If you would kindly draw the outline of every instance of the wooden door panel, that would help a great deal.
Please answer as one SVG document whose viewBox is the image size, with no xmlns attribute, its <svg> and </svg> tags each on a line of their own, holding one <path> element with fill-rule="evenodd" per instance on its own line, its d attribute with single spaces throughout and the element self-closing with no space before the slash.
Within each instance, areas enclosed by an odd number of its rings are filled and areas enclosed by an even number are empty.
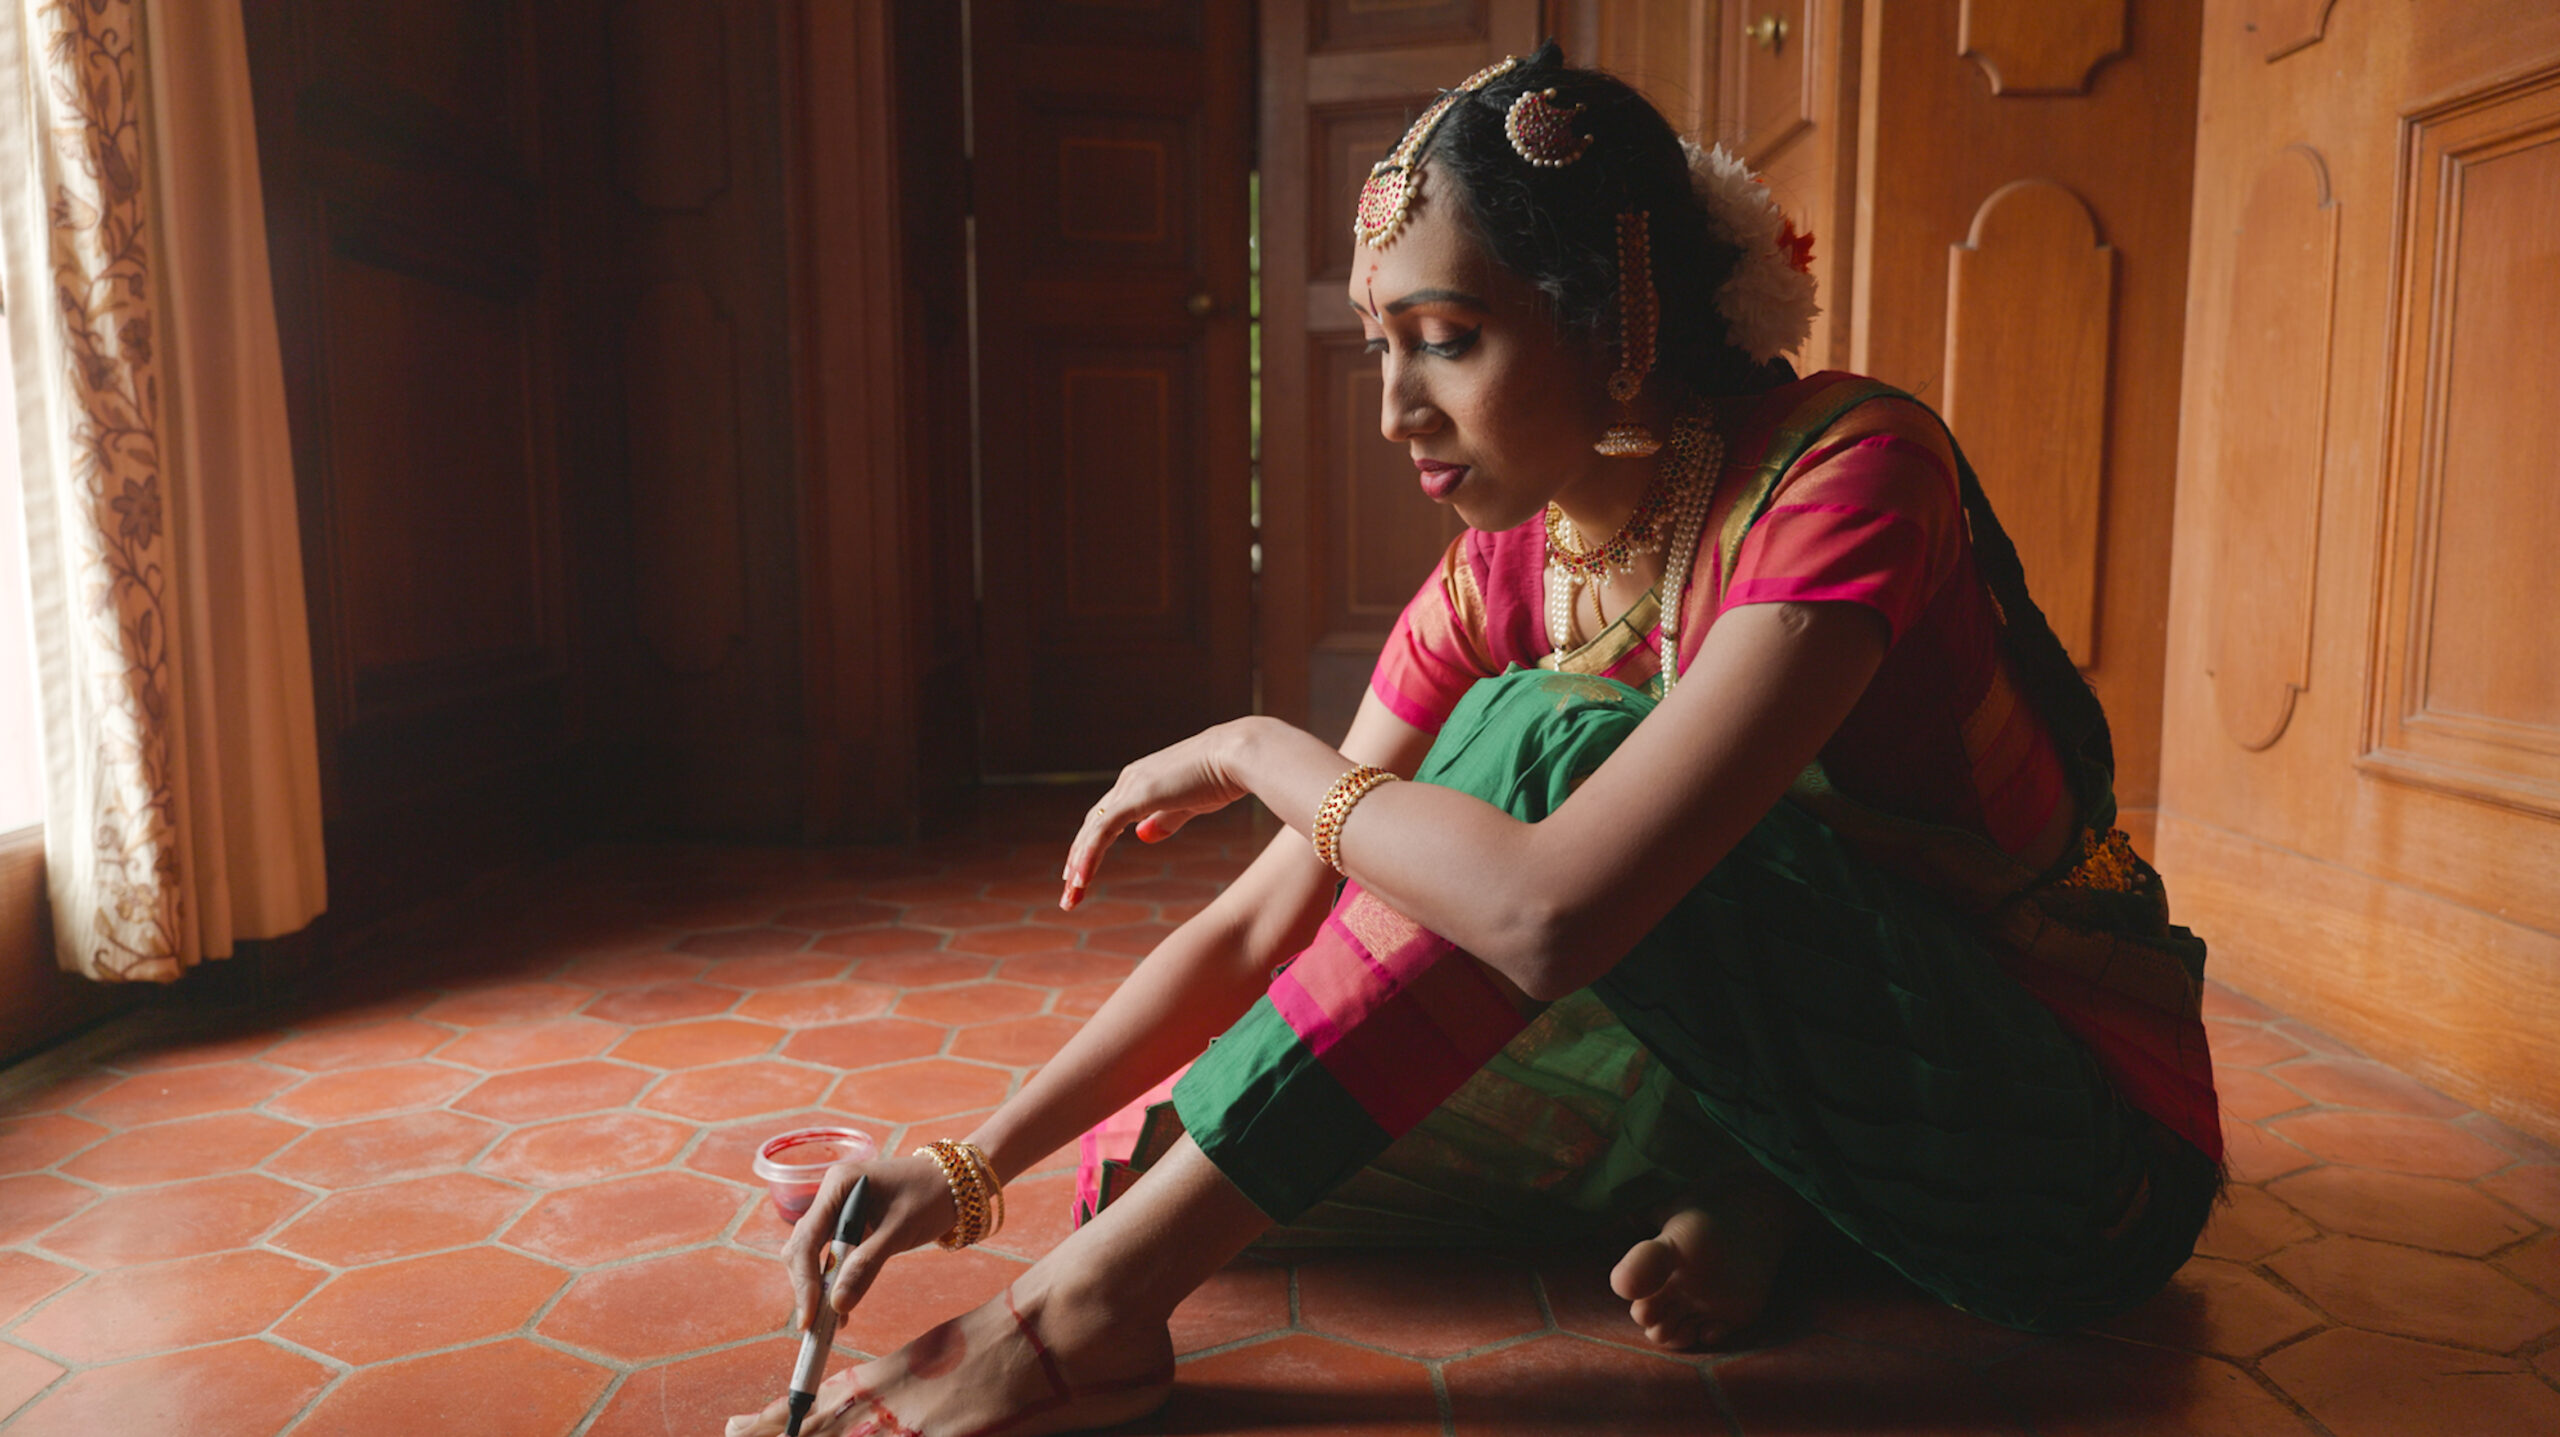
<svg viewBox="0 0 2560 1437">
<path fill-rule="evenodd" d="M 1723 0 L 1726 17 L 1725 134 L 1748 165 L 1764 169 L 1781 150 L 1813 129 L 1819 80 L 1814 67 L 1820 51 L 1816 43 L 1823 7 L 1814 0 Z"/>
<path fill-rule="evenodd" d="M 1247 64 L 1236 8 L 1197 1 L 1144 7 L 1063 4 L 984 8 L 974 41 L 983 462 L 981 483 L 983 764 L 996 775 L 1108 770 L 1250 705 L 1246 290 Z"/>
</svg>

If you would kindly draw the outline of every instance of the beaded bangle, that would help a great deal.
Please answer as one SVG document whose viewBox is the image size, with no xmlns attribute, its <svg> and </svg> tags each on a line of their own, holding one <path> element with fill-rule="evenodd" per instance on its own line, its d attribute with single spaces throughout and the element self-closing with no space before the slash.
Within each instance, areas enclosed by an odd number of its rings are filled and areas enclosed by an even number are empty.
<svg viewBox="0 0 2560 1437">
<path fill-rule="evenodd" d="M 1313 815 L 1310 832 L 1311 843 L 1318 858 L 1338 873 L 1342 872 L 1340 856 L 1340 841 L 1343 828 L 1353 808 L 1374 788 L 1400 777 L 1392 771 L 1374 766 L 1362 766 L 1349 771 L 1332 785 Z"/>
<path fill-rule="evenodd" d="M 938 1140 L 917 1149 L 914 1156 L 929 1157 L 939 1167 L 953 1195 L 957 1211 L 954 1226 L 936 1240 L 944 1250 L 955 1250 L 976 1244 L 995 1233 L 1001 1227 L 1004 1214 L 1002 1188 L 982 1150 L 970 1143 Z"/>
</svg>

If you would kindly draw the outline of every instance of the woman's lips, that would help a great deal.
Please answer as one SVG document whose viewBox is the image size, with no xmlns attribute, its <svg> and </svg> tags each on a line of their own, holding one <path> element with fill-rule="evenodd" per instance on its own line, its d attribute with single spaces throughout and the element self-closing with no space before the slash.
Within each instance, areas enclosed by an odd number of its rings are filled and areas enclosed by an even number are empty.
<svg viewBox="0 0 2560 1437">
<path fill-rule="evenodd" d="M 1419 482 L 1426 496 L 1435 501 L 1446 499 L 1460 484 L 1469 472 L 1468 466 L 1416 458 L 1415 462 L 1419 475 Z"/>
</svg>

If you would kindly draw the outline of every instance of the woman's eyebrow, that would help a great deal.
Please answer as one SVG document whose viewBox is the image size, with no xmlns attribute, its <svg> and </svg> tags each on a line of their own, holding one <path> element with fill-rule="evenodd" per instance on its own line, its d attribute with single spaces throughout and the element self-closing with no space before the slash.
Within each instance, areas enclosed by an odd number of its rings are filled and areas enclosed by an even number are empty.
<svg viewBox="0 0 2560 1437">
<path fill-rule="evenodd" d="M 1386 305 L 1383 312 L 1387 314 L 1398 314 L 1420 305 L 1434 303 L 1448 303 L 1479 312 L 1489 312 L 1489 305 L 1481 298 L 1468 292 L 1441 288 L 1414 291 Z"/>
</svg>

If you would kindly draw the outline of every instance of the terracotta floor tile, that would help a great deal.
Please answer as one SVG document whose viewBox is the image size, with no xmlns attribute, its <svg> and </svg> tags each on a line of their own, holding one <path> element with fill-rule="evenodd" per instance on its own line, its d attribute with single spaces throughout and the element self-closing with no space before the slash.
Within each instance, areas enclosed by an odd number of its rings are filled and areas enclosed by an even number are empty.
<svg viewBox="0 0 2560 1437">
<path fill-rule="evenodd" d="M 1046 901 L 1034 901 L 1028 907 L 1028 921 L 1035 924 L 1068 928 L 1095 929 L 1148 921 L 1151 915 L 1146 905 L 1090 896 L 1073 910 L 1061 910 L 1055 907 L 1056 884 L 1044 882 L 1040 886 L 1046 889 Z"/>
<path fill-rule="evenodd" d="M 2358 1238 L 2331 1236 L 2281 1252 L 2264 1264 L 2340 1321 L 2369 1330 L 2509 1352 L 2560 1325 L 2560 1307 L 2489 1265 Z"/>
<path fill-rule="evenodd" d="M 841 1071 L 930 1056 L 941 1051 L 952 1031 L 945 1026 L 897 1018 L 878 1018 L 796 1031 L 787 1039 L 782 1050 L 785 1057 L 823 1065 Z"/>
<path fill-rule="evenodd" d="M 2281 1064 L 2268 1071 L 2275 1077 L 2318 1102 L 2342 1107 L 2447 1119 L 2468 1111 L 2466 1106 L 2380 1064 L 2366 1060 L 2327 1056 L 2312 1056 Z"/>
<path fill-rule="evenodd" d="M 421 1058 L 453 1037 L 451 1030 L 404 1017 L 385 1022 L 299 1033 L 280 1042 L 262 1057 L 265 1062 L 309 1072 L 365 1067 Z"/>
<path fill-rule="evenodd" d="M 2395 1172 L 2468 1180 L 2509 1165 L 2510 1157 L 2484 1140 L 2436 1119 L 2379 1114 L 2318 1112 L 2273 1120 L 2268 1129 L 2328 1160 Z"/>
<path fill-rule="evenodd" d="M 663 1118 L 632 1112 L 611 1112 L 520 1129 L 504 1138 L 476 1166 L 484 1173 L 546 1189 L 581 1184 L 656 1167 L 672 1159 L 692 1136 L 693 1128 Z"/>
<path fill-rule="evenodd" d="M 2479 1354 L 2350 1329 L 2331 1329 L 2263 1360 L 2261 1370 L 2337 1437 L 2471 1437 L 2560 1431 L 2560 1395 L 2517 1364 Z"/>
<path fill-rule="evenodd" d="M 544 981 L 521 981 L 502 983 L 451 993 L 422 1008 L 415 1016 L 420 1020 L 467 1028 L 563 1016 L 577 1010 L 595 994 L 587 987 Z"/>
<path fill-rule="evenodd" d="M 706 959 L 659 948 L 663 936 L 652 935 L 645 949 L 577 959 L 559 970 L 561 980 L 601 989 L 645 988 L 683 982 L 697 977 L 709 966 Z"/>
<path fill-rule="evenodd" d="M 1078 940 L 1075 931 L 1049 926 L 1015 924 L 968 930 L 953 934 L 949 946 L 951 951 L 998 957 L 1010 957 L 1037 953 L 1071 951 Z"/>
<path fill-rule="evenodd" d="M 642 1369 L 626 1377 L 585 1437 L 702 1437 L 722 1431 L 729 1416 L 759 1412 L 783 1391 L 774 1374 L 781 1373 L 786 1384 L 797 1354 L 797 1343 L 783 1337 Z M 830 1373 L 844 1364 L 830 1363 Z"/>
<path fill-rule="evenodd" d="M 2300 1092 L 2264 1072 L 2242 1068 L 2229 1068 L 2216 1072 L 2217 1098 L 2227 1121 L 2257 1122 L 2279 1114 L 2309 1107 L 2312 1102 Z"/>
<path fill-rule="evenodd" d="M 672 945 L 678 951 L 714 958 L 742 958 L 794 953 L 807 947 L 811 935 L 803 930 L 771 927 L 737 927 L 688 934 Z"/>
<path fill-rule="evenodd" d="M 1182 1363 L 1172 1400 L 1146 1430 L 1180 1434 L 1254 1433 L 1256 1437 L 1302 1437 L 1356 1433 L 1364 1437 L 1433 1437 L 1444 1431 L 1429 1373 L 1420 1363 L 1307 1335 L 1293 1335 Z"/>
<path fill-rule="evenodd" d="M 2188 1262 L 2165 1289 L 2132 1312 L 2098 1325 L 2102 1332 L 2142 1342 L 2244 1360 L 2327 1323 L 2246 1265 L 2201 1257 Z"/>
<path fill-rule="evenodd" d="M 153 1265 L 117 1268 L 92 1277 L 13 1328 L 12 1339 L 76 1365 L 115 1362 L 152 1353 L 259 1334 L 329 1276 L 321 1267 L 271 1252 L 253 1250 L 218 1253 Z"/>
<path fill-rule="evenodd" d="M 739 1188 L 691 1173 L 671 1172 L 649 1174 L 545 1195 L 507 1231 L 505 1242 L 579 1268 L 705 1242 L 721 1234 L 738 1214 L 743 1200 Z"/>
<path fill-rule="evenodd" d="M 525 1191 L 475 1174 L 447 1173 L 327 1196 L 271 1239 L 275 1245 L 339 1267 L 350 1267 L 482 1242 L 531 1199 Z"/>
<path fill-rule="evenodd" d="M 110 1067 L 129 1074 L 252 1059 L 276 1043 L 280 1035 L 274 1027 L 263 1025 L 241 1031 L 178 1035 L 152 1041 L 118 1051 L 105 1061 Z"/>
<path fill-rule="evenodd" d="M 781 1027 L 734 1018 L 714 1018 L 656 1027 L 634 1032 L 612 1048 L 612 1057 L 659 1068 L 676 1069 L 726 1062 L 771 1052 L 785 1034 Z"/>
<path fill-rule="evenodd" d="M 2537 1225 L 2471 1187 L 2450 1181 L 2343 1166 L 2324 1166 L 2270 1183 L 2268 1191 L 2329 1231 L 2478 1257 L 2533 1234 Z"/>
<path fill-rule="evenodd" d="M 1183 1300 L 1174 1311 L 1169 1326 L 1177 1354 L 1186 1354 L 1286 1329 L 1290 1324 L 1290 1271 L 1284 1266 L 1247 1258 L 1227 1265 Z"/>
<path fill-rule="evenodd" d="M 861 958 L 853 965 L 855 977 L 907 989 L 985 980 L 996 968 L 996 960 L 985 955 L 962 952 L 932 951 L 880 955 Z"/>
<path fill-rule="evenodd" d="M 947 1254 L 930 1248 L 892 1260 L 840 1329 L 837 1347 L 875 1356 L 891 1351 L 931 1328 L 991 1300 L 1024 1270 L 1026 1265 L 978 1247 Z"/>
<path fill-rule="evenodd" d="M 461 1167 L 483 1150 L 500 1131 L 498 1125 L 473 1117 L 440 1110 L 399 1115 L 311 1131 L 266 1163 L 268 1172 L 326 1188 L 341 1189 Z"/>
<path fill-rule="evenodd" d="M 524 1324 L 569 1281 L 569 1273 L 547 1262 L 490 1246 L 473 1247 L 375 1265 L 340 1274 L 274 1328 L 278 1336 L 349 1363 L 364 1365 L 513 1332 Z"/>
<path fill-rule="evenodd" d="M 1148 922 L 1090 930 L 1085 940 L 1087 949 L 1139 958 L 1152 952 L 1173 930 L 1171 924 Z"/>
<path fill-rule="evenodd" d="M 318 1362 L 261 1341 L 247 1340 L 171 1353 L 76 1373 L 20 1412 L 8 1426 L 13 1437 L 99 1437 L 106 1433 L 171 1432 L 196 1437 L 271 1437 L 285 1428 L 334 1375 Z"/>
<path fill-rule="evenodd" d="M 302 1122 L 323 1124 L 437 1105 L 474 1082 L 474 1073 L 429 1062 L 417 1062 L 318 1074 L 267 1102 L 267 1110 Z"/>
<path fill-rule="evenodd" d="M 2225 1124 L 2226 1164 L 2230 1177 L 2240 1182 L 2259 1183 L 2314 1165 L 2319 1159 L 2265 1127 L 2246 1123 Z"/>
<path fill-rule="evenodd" d="M 2367 1056 L 2353 1045 L 2297 1019 L 2285 1018 L 2267 1025 L 2270 1029 L 2292 1040 L 2309 1052 L 2354 1058 Z"/>
<path fill-rule="evenodd" d="M 2238 1368 L 2214 1359 L 2091 1336 L 2074 1336 L 2043 1344 L 1986 1369 L 1991 1379 L 2040 1437 L 2301 1437 L 2313 1437 L 2313 1430 L 2298 1414 Z"/>
<path fill-rule="evenodd" d="M 624 987 L 603 992 L 585 1005 L 586 1015 L 610 1022 L 639 1025 L 705 1017 L 726 1012 L 739 1000 L 738 990 L 685 980 L 642 987 Z"/>
<path fill-rule="evenodd" d="M 2501 1255 L 2496 1261 L 2497 1267 L 2535 1288 L 2547 1297 L 2560 1299 L 2560 1232 L 2546 1232 L 2537 1239 Z"/>
<path fill-rule="evenodd" d="M 16 1347 L 0 1343 L 0 1424 L 31 1401 L 47 1387 L 62 1376 L 66 1368 Z"/>
<path fill-rule="evenodd" d="M 719 1248 L 705 1248 L 610 1268 L 582 1276 L 538 1326 L 543 1336 L 625 1362 L 648 1361 L 785 1330 L 792 1302 L 787 1278 L 781 1263 Z"/>
<path fill-rule="evenodd" d="M 877 926 L 897 921 L 900 911 L 897 906 L 861 899 L 847 899 L 833 902 L 792 907 L 777 914 L 773 921 L 777 926 L 823 932 Z"/>
<path fill-rule="evenodd" d="M 899 921 L 904 927 L 960 930 L 1021 923 L 1025 916 L 1025 904 L 984 898 L 971 898 L 913 905 L 907 908 Z"/>
<path fill-rule="evenodd" d="M 1079 1018 L 1088 1018 L 1098 1011 L 1119 987 L 1117 982 L 1082 984 L 1059 990 L 1056 1000 L 1052 1005 L 1052 1012 L 1058 1015 Z"/>
<path fill-rule="evenodd" d="M 1838 1284 L 1833 1289 L 1804 1293 L 1804 1323 L 1810 1328 L 1854 1341 L 1972 1362 L 1988 1361 L 2016 1352 L 2036 1341 L 2033 1337 L 1968 1314 L 1904 1283 L 1880 1279 Z M 1636 1340 L 1623 1303 L 1617 1305 L 1628 1341 Z"/>
<path fill-rule="evenodd" d="M 2560 1164 L 2525 1164 L 2480 1179 L 2479 1187 L 2547 1225 L 2560 1226 Z"/>
<path fill-rule="evenodd" d="M 0 1252 L 0 1327 L 4 1327 L 26 1313 L 33 1305 L 84 1276 L 79 1270 L 24 1252 Z"/>
<path fill-rule="evenodd" d="M 63 1174 L 110 1187 L 142 1186 L 249 1169 L 308 1130 L 304 1126 L 255 1112 L 224 1112 L 121 1132 L 62 1163 Z"/>
<path fill-rule="evenodd" d="M 1000 976 L 1009 981 L 1039 986 L 1063 987 L 1096 982 L 1118 982 L 1125 979 L 1136 967 L 1133 960 L 1123 955 L 1077 950 L 1054 950 L 1028 953 L 1007 959 L 998 970 Z"/>
<path fill-rule="evenodd" d="M 1484 1254 L 1400 1251 L 1316 1256 L 1297 1263 L 1298 1317 L 1302 1328 L 1418 1357 L 1444 1357 L 1490 1343 L 1539 1331 L 1549 1325 L 1540 1310 L 1530 1269 L 1505 1257 Z"/>
<path fill-rule="evenodd" d="M 2196 1254 L 2252 1263 L 2289 1244 L 2314 1237 L 2318 1230 L 2292 1208 L 2260 1189 L 2235 1182 L 2225 1189 L 2225 1202 L 2215 1208 L 2197 1244 Z"/>
<path fill-rule="evenodd" d="M 1201 902 L 1215 896 L 1219 885 L 1199 880 L 1169 876 L 1112 884 L 1109 896 L 1120 900 L 1151 904 Z"/>
<path fill-rule="evenodd" d="M 97 1068 L 86 1068 L 63 1075 L 52 1082 L 17 1094 L 0 1102 L 0 1121 L 71 1110 L 91 1096 L 122 1080 L 122 1074 Z"/>
<path fill-rule="evenodd" d="M 511 1340 L 360 1370 L 327 1396 L 306 1421 L 293 1429 L 296 1437 L 379 1437 L 388 1433 L 431 1433 L 438 1437 L 545 1437 L 572 1431 L 613 1378 L 607 1369 L 533 1342 Z"/>
<path fill-rule="evenodd" d="M 1456 1433 L 1469 1434 L 1603 1430 L 1613 1434 L 1692 1434 L 1723 1425 L 1723 1416 L 1700 1371 L 1690 1364 L 1558 1334 L 1448 1364 L 1443 1371 Z"/>
<path fill-rule="evenodd" d="M 1855 1345 L 1818 1333 L 1781 1346 L 1742 1353 L 1714 1367 L 1713 1378 L 1747 1437 L 1776 1433 L 1807 1437 L 1823 1434 L 1957 1434 L 1974 1437 L 2023 1432 L 1983 1376 L 1972 1369 L 1934 1357 Z"/>
<path fill-rule="evenodd" d="M 105 1197 L 48 1231 L 40 1240 L 44 1249 L 93 1268 L 157 1261 L 247 1246 L 312 1202 L 310 1194 L 254 1172 Z"/>
<path fill-rule="evenodd" d="M 1047 1001 L 1049 995 L 1041 989 L 1011 983 L 985 982 L 908 993 L 897 1002 L 899 1016 L 957 1026 L 1027 1016 L 1038 1011 Z"/>
<path fill-rule="evenodd" d="M 995 1022 L 959 1029 L 950 1046 L 951 1055 L 1004 1065 L 1031 1068 L 1046 1064 L 1082 1026 L 1082 1021 L 1054 1016 L 1039 1016 Z"/>
<path fill-rule="evenodd" d="M 855 930 L 819 936 L 812 944 L 813 953 L 833 955 L 840 961 L 921 956 L 940 953 L 947 935 L 939 931 L 892 927 Z M 904 981 L 890 977 L 881 981 Z"/>
<path fill-rule="evenodd" d="M 47 1174 L 25 1174 L 0 1177 L 0 1245 L 23 1242 L 83 1209 L 98 1197 L 94 1190 Z"/>
<path fill-rule="evenodd" d="M 650 1091 L 640 1106 L 704 1122 L 719 1122 L 804 1107 L 816 1101 L 834 1079 L 832 1074 L 812 1067 L 772 1060 L 758 1060 L 672 1074 Z"/>
<path fill-rule="evenodd" d="M 795 1028 L 844 1022 L 884 1014 L 899 997 L 899 990 L 887 984 L 854 980 L 833 981 L 792 985 L 751 992 L 738 1003 L 735 1011 L 743 1018 Z"/>
<path fill-rule="evenodd" d="M 510 1123 L 524 1123 L 624 1106 L 659 1076 L 651 1070 L 600 1060 L 583 1060 L 542 1067 L 515 1070 L 488 1077 L 450 1105 L 456 1109 Z"/>
<path fill-rule="evenodd" d="M 78 1114 L 97 1122 L 128 1127 L 251 1107 L 296 1081 L 293 1074 L 250 1063 L 236 1062 L 138 1073 L 88 1098 L 79 1105 Z M 0 1160 L 11 1171 L 23 1166 L 8 1156 L 8 1139 L 0 1136 Z"/>
<path fill-rule="evenodd" d="M 932 872 L 911 877 L 887 879 L 865 885 L 865 892 L 878 901 L 902 906 L 964 901 L 978 896 L 985 885 L 982 879 L 946 875 L 938 865 Z"/>
<path fill-rule="evenodd" d="M 473 1030 L 453 1040 L 436 1055 L 445 1061 L 492 1072 L 550 1064 L 597 1056 L 627 1032 L 622 1026 L 579 1016 Z"/>
<path fill-rule="evenodd" d="M 1005 1187 L 1007 1217 L 1003 1230 L 984 1244 L 992 1250 L 1033 1261 L 1045 1255 L 1072 1231 L 1075 1180 L 1072 1174 L 1016 1179 Z"/>
<path fill-rule="evenodd" d="M 1001 1070 L 945 1058 L 935 1058 L 854 1072 L 841 1080 L 828 1101 L 828 1106 L 897 1124 L 948 1116 L 994 1106 L 1006 1096 L 1012 1085 L 1012 1076 Z"/>
<path fill-rule="evenodd" d="M 878 1142 L 889 1137 L 889 1127 L 831 1111 L 814 1109 L 774 1115 L 709 1129 L 686 1159 L 685 1166 L 697 1172 L 764 1189 L 764 1183 L 753 1176 L 751 1166 L 755 1152 L 765 1139 L 781 1133 L 812 1127 L 850 1127 L 870 1134 Z"/>
<path fill-rule="evenodd" d="M 2455 1125 L 2480 1137 L 2523 1161 L 2537 1163 L 2560 1162 L 2560 1141 L 2547 1140 L 2514 1127 L 2483 1112 L 2464 1110 L 2454 1119 Z"/>
<path fill-rule="evenodd" d="M 2283 1016 L 2280 1012 L 2217 981 L 2209 981 L 2204 985 L 2203 1000 L 2204 1017 L 2249 1022 L 2268 1022 Z"/>
<path fill-rule="evenodd" d="M 2263 1026 L 2208 1019 L 2205 1024 L 2213 1062 L 2216 1068 L 2258 1068 L 2299 1056 L 2303 1050 L 2300 1044 Z"/>
</svg>

